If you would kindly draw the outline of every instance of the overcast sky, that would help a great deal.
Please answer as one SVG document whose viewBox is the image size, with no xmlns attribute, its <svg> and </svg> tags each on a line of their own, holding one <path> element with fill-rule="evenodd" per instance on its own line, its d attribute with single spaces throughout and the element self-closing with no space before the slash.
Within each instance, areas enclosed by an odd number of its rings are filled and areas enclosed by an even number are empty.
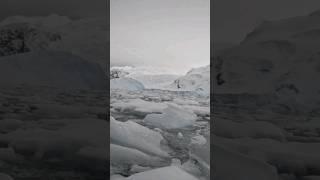
<svg viewBox="0 0 320 180">
<path fill-rule="evenodd" d="M 210 0 L 111 0 L 111 22 L 110 26 L 111 30 L 111 65 L 118 65 L 151 66 L 169 69 L 173 72 L 184 73 L 194 67 L 209 65 L 210 61 Z"/>
<path fill-rule="evenodd" d="M 214 14 L 213 23 L 214 21 L 213 35 L 216 42 L 234 42 L 236 43 L 242 40 L 247 33 L 251 31 L 254 27 L 264 19 L 268 20 L 272 20 L 285 18 L 289 17 L 305 15 L 316 10 L 320 9 L 320 0 L 214 0 Z"/>
</svg>

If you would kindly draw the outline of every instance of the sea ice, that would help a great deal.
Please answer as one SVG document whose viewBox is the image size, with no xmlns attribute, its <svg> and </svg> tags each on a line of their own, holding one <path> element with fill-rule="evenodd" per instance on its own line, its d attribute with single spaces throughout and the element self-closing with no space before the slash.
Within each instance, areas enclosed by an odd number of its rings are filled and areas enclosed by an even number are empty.
<svg viewBox="0 0 320 180">
<path fill-rule="evenodd" d="M 150 155 L 144 153 L 136 149 L 132 148 L 125 147 L 113 144 L 111 144 L 110 147 L 110 161 L 114 166 L 127 165 L 135 165 L 148 166 L 163 165 L 164 161 L 157 157 L 154 157 Z"/>
<path fill-rule="evenodd" d="M 122 122 L 116 120 L 112 117 L 110 117 L 110 139 L 112 143 L 123 146 L 136 149 L 146 153 L 163 157 L 168 157 L 168 153 L 161 149 L 161 141 L 163 141 L 164 140 L 161 134 L 136 123 L 132 121 Z"/>
<path fill-rule="evenodd" d="M 140 173 L 135 174 L 127 178 L 123 179 L 124 180 L 198 180 L 197 178 L 191 175 L 180 168 L 176 166 L 167 166 L 169 167 L 165 167 L 151 170 Z"/>
<path fill-rule="evenodd" d="M 164 103 L 159 103 L 147 101 L 145 101 L 141 99 L 131 99 L 126 101 L 113 103 L 111 104 L 114 109 L 122 111 L 133 111 L 145 113 L 159 113 L 163 111 L 168 106 Z"/>
<path fill-rule="evenodd" d="M 197 116 L 193 113 L 179 107 L 179 106 L 172 104 L 168 104 L 168 107 L 164 110 L 162 114 L 149 114 L 145 117 L 144 121 L 148 124 L 152 125 L 153 126 L 165 129 L 172 129 L 183 128 L 188 126 L 192 126 L 196 121 L 197 120 Z"/>
</svg>

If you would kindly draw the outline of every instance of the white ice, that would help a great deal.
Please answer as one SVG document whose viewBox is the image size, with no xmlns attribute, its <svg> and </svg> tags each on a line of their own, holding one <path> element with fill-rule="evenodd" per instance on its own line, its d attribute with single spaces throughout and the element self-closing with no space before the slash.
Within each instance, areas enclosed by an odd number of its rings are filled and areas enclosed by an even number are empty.
<svg viewBox="0 0 320 180">
<path fill-rule="evenodd" d="M 144 120 L 146 123 L 159 128 L 170 129 L 182 128 L 186 127 L 191 126 L 194 124 L 197 119 L 197 116 L 192 112 L 186 110 L 176 105 L 172 104 L 168 104 L 168 108 L 164 109 L 162 114 L 148 114 L 145 118 Z"/>
</svg>

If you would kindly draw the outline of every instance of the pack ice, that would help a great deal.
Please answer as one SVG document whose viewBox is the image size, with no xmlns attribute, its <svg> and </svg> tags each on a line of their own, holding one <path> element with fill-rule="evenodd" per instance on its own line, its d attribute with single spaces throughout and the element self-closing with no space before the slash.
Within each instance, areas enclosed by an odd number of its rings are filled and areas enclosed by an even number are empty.
<svg viewBox="0 0 320 180">
<path fill-rule="evenodd" d="M 172 104 L 168 104 L 168 107 L 164 109 L 162 113 L 160 114 L 149 114 L 145 117 L 144 121 L 149 124 L 156 127 L 166 129 L 174 129 L 181 128 L 193 125 L 197 119 L 197 116 L 192 112 L 185 110 L 177 105 Z"/>
</svg>

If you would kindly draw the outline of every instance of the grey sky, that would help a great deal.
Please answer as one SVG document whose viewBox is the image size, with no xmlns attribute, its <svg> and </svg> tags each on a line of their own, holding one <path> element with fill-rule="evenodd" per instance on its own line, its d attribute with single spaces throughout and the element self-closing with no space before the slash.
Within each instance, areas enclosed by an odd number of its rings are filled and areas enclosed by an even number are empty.
<svg viewBox="0 0 320 180">
<path fill-rule="evenodd" d="M 209 64 L 210 48 L 210 0 L 111 0 L 111 22 L 110 26 L 111 30 L 111 65 L 120 65 L 153 66 L 166 68 L 183 74 L 191 68 Z"/>
<path fill-rule="evenodd" d="M 75 17 L 85 17 L 106 15 L 106 0 L 0 0 L 0 5 L 1 9 L 0 14 L 0 20 L 1 20 L 9 16 L 21 15 L 26 16 L 46 16 L 54 13 L 61 15 Z"/>
<path fill-rule="evenodd" d="M 216 42 L 238 42 L 242 40 L 246 34 L 252 30 L 258 23 L 265 19 L 268 20 L 280 19 L 289 17 L 305 15 L 316 10 L 320 9 L 320 0 L 213 0 L 215 6 L 213 11 L 214 15 L 213 22 L 214 22 L 213 35 Z"/>
</svg>

